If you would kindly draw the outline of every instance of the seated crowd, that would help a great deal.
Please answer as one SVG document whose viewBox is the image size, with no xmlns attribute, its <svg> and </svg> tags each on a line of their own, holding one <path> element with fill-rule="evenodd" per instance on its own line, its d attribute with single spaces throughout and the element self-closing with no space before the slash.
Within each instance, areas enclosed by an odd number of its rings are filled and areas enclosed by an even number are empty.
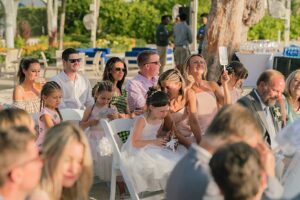
<svg viewBox="0 0 300 200">
<path fill-rule="evenodd" d="M 85 76 L 79 73 L 80 61 L 78 52 L 70 47 L 62 52 L 63 70 L 47 82 L 39 79 L 40 66 L 37 60 L 30 58 L 22 59 L 18 73 L 19 83 L 13 91 L 13 107 L 0 110 L 0 200 L 22 200 L 26 199 L 39 200 L 82 200 L 89 199 L 89 191 L 93 182 L 100 181 L 111 182 L 112 155 L 103 155 L 101 150 L 105 133 L 99 122 L 102 119 L 112 120 L 120 118 L 129 118 L 134 119 L 132 130 L 116 133 L 116 140 L 119 145 L 129 177 L 138 193 L 163 191 L 167 200 L 196 199 L 254 200 L 259 199 L 297 199 L 300 192 L 297 182 L 300 177 L 300 140 L 297 133 L 300 128 L 300 100 L 300 74 L 298 69 L 286 79 L 279 71 L 267 70 L 258 77 L 256 87 L 248 94 L 243 97 L 243 81 L 248 77 L 248 71 L 240 62 L 234 61 L 222 73 L 218 82 L 206 80 L 207 66 L 205 59 L 199 53 L 188 57 L 182 69 L 183 74 L 177 69 L 170 69 L 160 73 L 159 55 L 154 51 L 142 51 L 137 58 L 139 72 L 124 84 L 128 68 L 122 59 L 114 57 L 107 61 L 102 78 L 93 88 Z M 66 108 L 85 110 L 80 122 L 64 122 L 61 110 Z M 117 185 L 122 198 L 126 193 L 125 181 L 120 175 L 117 179 Z M 175 142 L 175 148 L 171 148 L 166 145 L 170 140 Z"/>
</svg>

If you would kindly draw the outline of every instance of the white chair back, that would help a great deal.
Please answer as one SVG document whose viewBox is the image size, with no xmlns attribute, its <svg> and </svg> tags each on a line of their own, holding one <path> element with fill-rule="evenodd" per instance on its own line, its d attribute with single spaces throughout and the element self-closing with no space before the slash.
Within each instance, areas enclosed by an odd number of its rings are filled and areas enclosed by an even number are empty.
<svg viewBox="0 0 300 200">
<path fill-rule="evenodd" d="M 133 183 L 128 175 L 126 167 L 125 166 L 127 165 L 120 165 L 120 162 L 122 162 L 122 155 L 120 154 L 120 150 L 117 143 L 115 139 L 115 134 L 118 138 L 117 133 L 123 131 L 128 131 L 132 128 L 133 124 L 133 119 L 117 119 L 109 122 L 105 119 L 101 119 L 101 125 L 103 129 L 106 136 L 109 139 L 113 146 L 113 159 L 112 168 L 111 181 L 110 200 L 114 200 L 115 199 L 116 187 L 116 182 L 117 170 L 120 170 L 128 189 L 132 200 L 138 200 L 140 199 L 134 187 Z"/>
<path fill-rule="evenodd" d="M 77 109 L 73 109 L 68 108 L 64 109 L 60 109 L 60 112 L 62 116 L 64 122 L 65 121 L 79 121 L 81 120 L 83 116 L 84 110 Z"/>
</svg>

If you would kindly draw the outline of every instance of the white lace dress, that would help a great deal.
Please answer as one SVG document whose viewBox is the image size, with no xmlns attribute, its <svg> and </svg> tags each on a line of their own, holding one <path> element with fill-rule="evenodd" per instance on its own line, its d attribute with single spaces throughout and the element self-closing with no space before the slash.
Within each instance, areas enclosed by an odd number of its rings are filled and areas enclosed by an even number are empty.
<svg viewBox="0 0 300 200">
<path fill-rule="evenodd" d="M 164 190 L 169 175 L 177 163 L 181 158 L 184 154 L 182 152 L 176 151 L 174 152 L 168 149 L 154 145 L 148 145 L 144 147 L 140 148 L 136 148 L 132 146 L 132 133 L 131 133 L 128 140 L 122 147 L 121 154 L 123 158 L 123 164 L 127 167 L 129 176 L 132 180 L 135 187 L 138 193 L 146 191 L 153 191 Z M 154 125 L 150 124 L 145 120 L 146 124 L 141 135 L 141 139 L 146 140 L 152 140 L 156 139 L 156 135 L 158 130 L 162 124 L 163 120 L 158 124 Z M 145 118 L 143 115 L 141 117 Z"/>
</svg>

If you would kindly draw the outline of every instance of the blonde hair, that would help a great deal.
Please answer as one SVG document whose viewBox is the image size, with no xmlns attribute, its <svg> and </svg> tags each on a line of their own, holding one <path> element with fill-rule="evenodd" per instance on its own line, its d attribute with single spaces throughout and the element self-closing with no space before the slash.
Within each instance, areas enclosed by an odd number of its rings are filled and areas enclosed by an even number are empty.
<svg viewBox="0 0 300 200">
<path fill-rule="evenodd" d="M 33 119 L 32 118 L 25 110 L 18 108 L 6 108 L 8 109 L 1 110 L 0 113 L 0 128 L 2 129 L 6 129 L 10 128 L 14 126 L 25 126 L 29 128 L 31 132 L 34 130 L 31 130 L 30 124 L 34 123 Z M 34 135 L 35 135 L 35 133 L 31 133 Z"/>
<path fill-rule="evenodd" d="M 162 82 L 165 81 L 171 81 L 176 83 L 180 82 L 181 83 L 181 87 L 179 91 L 180 94 L 183 95 L 184 95 L 185 81 L 181 74 L 179 70 L 175 69 L 170 69 L 164 72 L 159 76 L 158 83 L 159 86 L 162 87 Z"/>
<path fill-rule="evenodd" d="M 300 69 L 294 71 L 287 77 L 286 81 L 285 90 L 285 95 L 289 98 L 291 98 L 291 93 L 290 86 L 293 80 L 295 79 L 296 75 L 300 73 Z"/>
<path fill-rule="evenodd" d="M 73 124 L 70 122 L 63 122 L 51 128 L 47 133 L 43 144 L 42 151 L 45 161 L 44 166 L 42 170 L 41 183 L 41 189 L 48 193 L 52 200 L 56 200 L 60 199 L 64 200 L 88 200 L 88 195 L 92 182 L 93 175 L 92 162 L 90 150 L 88 142 L 86 137 L 84 133 L 78 126 Z M 71 188 L 64 188 L 59 180 L 55 177 L 56 173 L 60 170 L 59 166 L 62 161 L 62 156 L 67 144 L 74 139 L 80 143 L 84 146 L 84 154 L 82 164 L 82 171 L 78 179 L 75 183 Z"/>
<path fill-rule="evenodd" d="M 205 136 L 212 138 L 215 140 L 222 140 L 227 138 L 231 136 L 236 136 L 245 138 L 250 138 L 254 136 L 254 134 L 262 134 L 262 130 L 255 117 L 250 110 L 238 104 L 234 104 L 232 105 L 226 105 L 221 108 L 211 123 L 206 132 Z"/>
<path fill-rule="evenodd" d="M 205 69 L 202 79 L 206 79 L 207 71 L 208 71 L 207 68 L 207 64 L 204 58 L 201 54 L 193 54 L 189 56 L 185 61 L 185 63 L 183 67 L 183 74 L 185 79 L 187 83 L 189 83 L 188 78 L 190 66 L 190 62 L 191 58 L 199 56 L 197 57 L 199 57 L 203 59 L 205 63 Z"/>
</svg>

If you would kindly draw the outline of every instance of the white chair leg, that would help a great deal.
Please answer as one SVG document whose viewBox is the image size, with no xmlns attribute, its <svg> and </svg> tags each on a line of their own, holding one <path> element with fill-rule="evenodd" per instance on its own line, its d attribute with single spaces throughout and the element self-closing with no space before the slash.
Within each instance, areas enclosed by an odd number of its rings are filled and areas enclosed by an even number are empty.
<svg viewBox="0 0 300 200">
<path fill-rule="evenodd" d="M 110 194 L 110 200 L 115 200 L 116 190 L 116 170 L 113 166 L 111 177 L 111 181 Z"/>
</svg>

